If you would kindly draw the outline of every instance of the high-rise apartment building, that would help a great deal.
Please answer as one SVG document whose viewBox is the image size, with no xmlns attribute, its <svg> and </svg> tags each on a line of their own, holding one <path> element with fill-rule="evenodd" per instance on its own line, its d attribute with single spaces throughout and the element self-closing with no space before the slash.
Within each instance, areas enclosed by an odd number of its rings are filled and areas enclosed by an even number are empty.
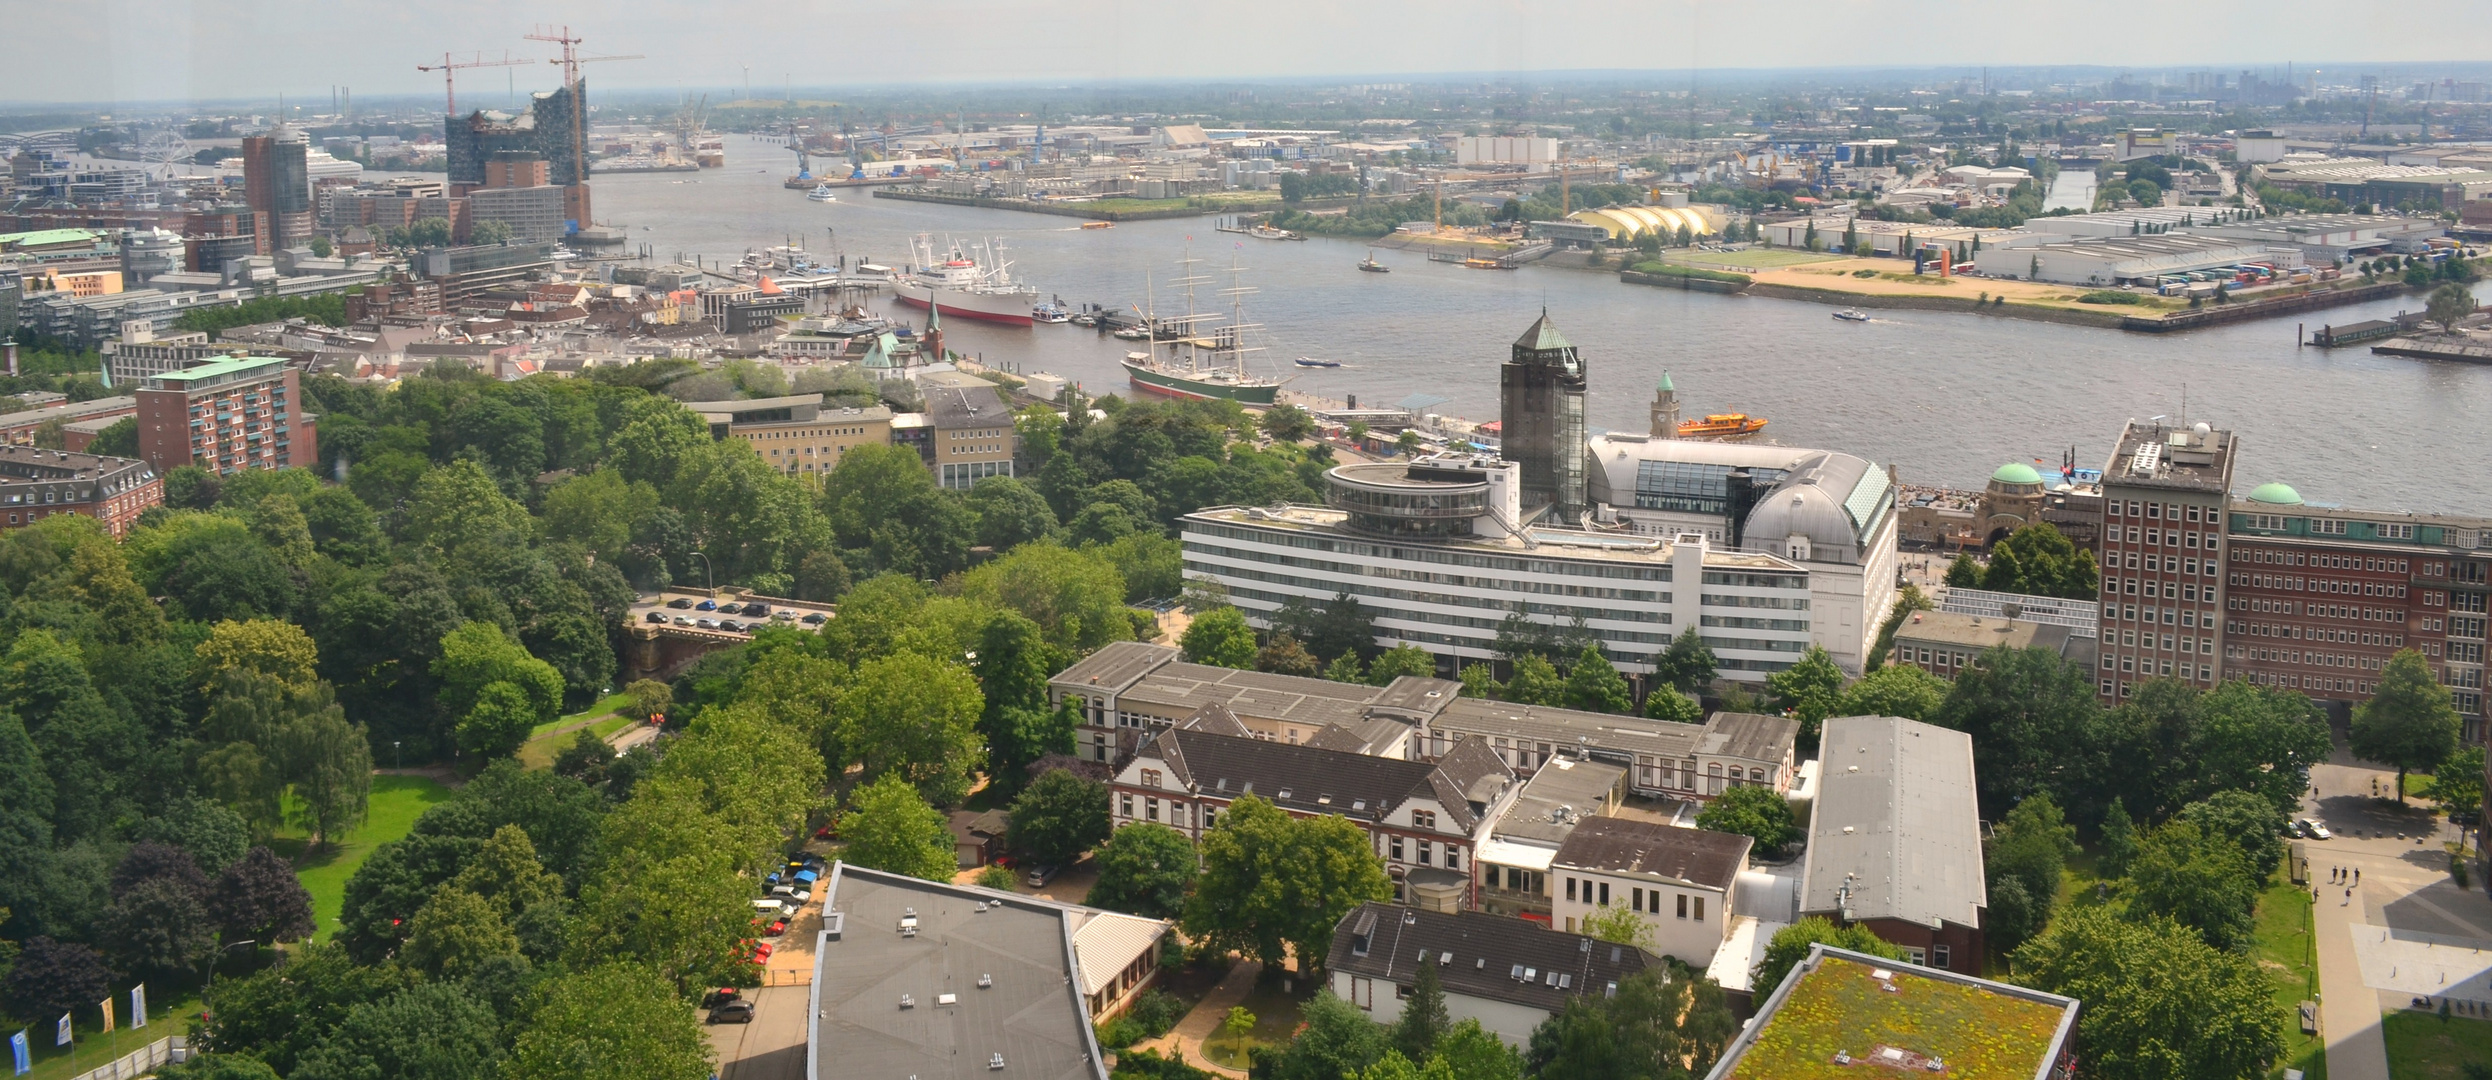
<svg viewBox="0 0 2492 1080">
<path fill-rule="evenodd" d="M 263 254 L 307 242 L 313 231 L 313 202 L 308 170 L 308 137 L 299 129 L 280 123 L 266 134 L 242 139 L 246 203 L 259 216 L 264 241 Z"/>
<path fill-rule="evenodd" d="M 2128 423 L 2102 476 L 2104 512 L 2097 682 L 2102 701 L 2117 704 L 2138 681 L 2169 676 L 2210 690 L 2218 681 L 2222 645 L 2223 523 L 2238 445 L 2235 435 L 2203 424 L 2175 428 L 2158 420 Z"/>
<path fill-rule="evenodd" d="M 1558 332 L 1545 311 L 1511 347 L 1511 356 L 1501 369 L 1501 457 L 1519 463 L 1522 504 L 1526 514 L 1547 506 L 1551 517 L 1572 523 L 1588 508 L 1586 420 L 1587 371 L 1575 347 Z"/>
<path fill-rule="evenodd" d="M 317 461 L 316 418 L 303 412 L 297 372 L 283 359 L 263 357 L 239 357 L 149 376 L 137 388 L 140 456 L 162 473 L 185 464 L 198 464 L 219 473 L 313 465 Z"/>
</svg>

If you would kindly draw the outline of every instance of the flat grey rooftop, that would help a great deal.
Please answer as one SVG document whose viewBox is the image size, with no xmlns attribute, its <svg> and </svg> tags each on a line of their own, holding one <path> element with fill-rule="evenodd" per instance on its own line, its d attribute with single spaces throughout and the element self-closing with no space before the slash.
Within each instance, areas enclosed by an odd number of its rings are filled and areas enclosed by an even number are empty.
<svg viewBox="0 0 2492 1080">
<path fill-rule="evenodd" d="M 990 894 L 842 865 L 833 874 L 816 964 L 808 1068 L 810 1080 L 967 1080 L 974 1077 L 1105 1080 L 1080 990 L 1075 984 L 1071 937 L 1062 910 L 1049 904 L 997 900 Z M 915 937 L 902 936 L 902 919 L 912 911 L 918 923 Z M 990 1070 L 991 1054 L 1003 1054 L 1003 1068 Z"/>
</svg>

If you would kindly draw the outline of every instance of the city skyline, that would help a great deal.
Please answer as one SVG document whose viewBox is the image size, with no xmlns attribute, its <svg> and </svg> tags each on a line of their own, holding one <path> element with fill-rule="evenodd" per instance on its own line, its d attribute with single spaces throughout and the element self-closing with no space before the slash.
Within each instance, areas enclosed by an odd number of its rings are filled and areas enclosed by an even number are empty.
<svg viewBox="0 0 2492 1080">
<path fill-rule="evenodd" d="M 460 0 L 415 7 L 197 0 L 170 6 L 116 0 L 97 7 L 57 7 L 9 0 L 7 20 L 26 39 L 53 44 L 24 58 L 8 103 L 143 103 L 247 99 L 349 86 L 366 99 L 430 92 L 439 82 L 414 65 L 445 52 L 536 57 L 546 46 L 523 38 L 538 23 L 569 23 L 591 55 L 646 55 L 595 73 L 614 92 L 752 87 L 755 95 L 795 88 L 1048 82 L 1099 83 L 1560 73 L 1963 68 L 2261 68 L 2293 62 L 2302 70 L 2445 62 L 2492 53 L 2492 28 L 2461 0 L 2423 0 L 2394 23 L 2343 20 L 2340 8 L 2287 1 L 2247 23 L 2214 8 L 2159 11 L 2151 36 L 2129 23 L 2068 17 L 2040 35 L 2029 13 L 1954 1 L 1917 7 L 1907 19 L 1880 5 L 1802 0 L 1732 6 L 1693 0 L 1659 4 L 1589 3 L 1554 12 L 1493 0 L 1351 8 L 1284 0 L 1249 27 L 1204 11 L 1101 0 L 1072 4 L 942 2 L 881 9 L 744 1 L 634 9 L 566 2 L 515 7 Z M 509 73 L 539 90 L 559 83 L 551 69 Z M 774 27 L 768 43 L 755 43 L 752 28 Z M 276 54 L 283 65 L 234 60 Z"/>
</svg>

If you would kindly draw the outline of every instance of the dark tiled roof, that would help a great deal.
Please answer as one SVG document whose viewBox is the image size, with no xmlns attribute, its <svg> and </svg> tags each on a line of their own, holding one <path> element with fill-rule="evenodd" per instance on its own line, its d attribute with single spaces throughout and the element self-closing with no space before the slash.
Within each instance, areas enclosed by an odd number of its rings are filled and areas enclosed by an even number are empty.
<svg viewBox="0 0 2492 1080">
<path fill-rule="evenodd" d="M 1187 729 L 1237 737 L 1252 737 L 1252 732 L 1223 705 L 1214 703 L 1204 705 L 1178 726 Z"/>
<path fill-rule="evenodd" d="M 1440 981 L 1446 991 L 1556 1013 L 1576 994 L 1605 994 L 1608 985 L 1661 962 L 1642 950 L 1555 931 L 1524 920 L 1478 912 L 1442 913 L 1370 902 L 1349 913 L 1336 928 L 1326 963 L 1327 969 L 1405 985 L 1413 981 L 1421 954 L 1438 965 Z M 1518 967 L 1531 974 L 1527 983 L 1517 971 Z"/>
<path fill-rule="evenodd" d="M 1202 794 L 1231 798 L 1250 793 L 1284 809 L 1313 814 L 1336 814 L 1364 822 L 1380 821 L 1408 799 L 1423 794 L 1443 804 L 1450 825 L 1466 834 L 1477 821 L 1464 785 L 1453 782 L 1438 765 L 1251 738 L 1172 728 L 1153 735 L 1136 753 L 1161 759 L 1179 782 Z M 1512 774 L 1498 762 L 1495 766 L 1509 782 Z"/>
<path fill-rule="evenodd" d="M 1592 817 L 1581 822 L 1559 848 L 1552 864 L 1628 874 L 1652 874 L 1670 880 L 1728 891 L 1743 867 L 1753 840 L 1745 836 L 1665 825 L 1619 817 Z"/>
<path fill-rule="evenodd" d="M 1471 736 L 1460 741 L 1436 762 L 1438 774 L 1451 785 L 1452 790 L 1460 800 L 1484 805 L 1494 800 L 1497 794 L 1515 775 L 1483 737 Z"/>
<path fill-rule="evenodd" d="M 1341 724 L 1335 723 L 1326 726 L 1302 744 L 1314 748 L 1353 753 L 1364 753 L 1368 746 L 1368 741 Z M 1206 709 L 1219 708 L 1218 706 L 1205 706 Z"/>
</svg>

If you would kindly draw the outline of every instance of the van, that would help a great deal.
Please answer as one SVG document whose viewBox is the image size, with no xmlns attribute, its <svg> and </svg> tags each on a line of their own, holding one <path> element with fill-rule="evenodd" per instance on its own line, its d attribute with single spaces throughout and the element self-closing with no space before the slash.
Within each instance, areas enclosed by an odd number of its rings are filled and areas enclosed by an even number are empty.
<svg viewBox="0 0 2492 1080">
<path fill-rule="evenodd" d="M 764 898 L 752 901 L 752 906 L 758 916 L 769 918 L 774 918 L 786 913 L 788 909 L 786 902 L 777 898 Z"/>
</svg>

